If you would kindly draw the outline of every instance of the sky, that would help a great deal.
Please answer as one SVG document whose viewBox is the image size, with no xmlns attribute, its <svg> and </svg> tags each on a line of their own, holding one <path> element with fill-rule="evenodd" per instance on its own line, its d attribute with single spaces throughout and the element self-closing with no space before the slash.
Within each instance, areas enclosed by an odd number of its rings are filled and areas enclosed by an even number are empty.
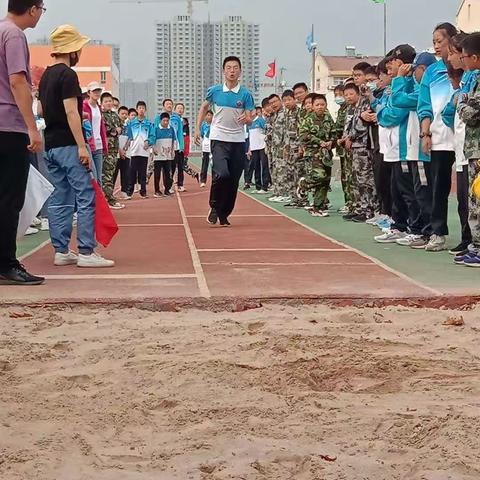
<svg viewBox="0 0 480 480">
<path fill-rule="evenodd" d="M 209 0 L 208 6 L 202 2 L 194 2 L 194 18 L 198 20 L 218 20 L 229 15 L 241 15 L 247 20 L 261 25 L 261 79 L 268 69 L 267 64 L 276 59 L 278 68 L 285 68 L 285 76 L 288 83 L 308 80 L 311 58 L 306 49 L 305 42 L 313 21 L 315 29 L 315 40 L 321 53 L 327 55 L 343 55 L 346 44 L 355 46 L 358 52 L 367 55 L 379 55 L 383 53 L 383 6 L 375 4 L 372 0 Z M 154 78 L 154 59 L 155 21 L 169 21 L 176 15 L 186 15 L 186 0 L 160 0 L 156 3 L 139 4 L 134 0 L 129 3 L 112 3 L 108 0 L 44 0 L 47 11 L 35 30 L 28 31 L 29 42 L 47 36 L 57 25 L 69 23 L 77 27 L 81 33 L 108 43 L 115 43 L 121 46 L 122 77 L 143 80 Z M 401 43 L 409 43 L 421 50 L 430 47 L 433 27 L 439 22 L 448 21 L 454 23 L 460 0 L 388 0 L 388 47 L 392 48 Z M 8 0 L 0 0 L 0 13 L 6 12 Z"/>
</svg>

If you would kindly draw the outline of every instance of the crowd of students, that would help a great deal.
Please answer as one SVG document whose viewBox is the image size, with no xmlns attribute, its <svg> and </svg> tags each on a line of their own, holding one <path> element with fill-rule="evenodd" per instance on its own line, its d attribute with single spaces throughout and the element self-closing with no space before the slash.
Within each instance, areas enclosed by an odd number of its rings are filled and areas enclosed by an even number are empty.
<svg viewBox="0 0 480 480">
<path fill-rule="evenodd" d="M 279 96 L 274 94 L 264 100 L 250 131 L 250 155 L 254 162 L 245 171 L 245 188 L 250 188 L 251 172 L 255 171 L 255 193 L 264 194 L 271 190 L 269 201 L 281 203 L 290 208 L 306 208 L 314 217 L 327 217 L 331 208 L 328 197 L 330 189 L 334 154 L 340 157 L 341 176 L 345 205 L 340 211 L 344 220 L 378 226 L 383 230 L 373 240 L 433 252 L 446 251 L 448 230 L 448 202 L 452 187 L 452 168 L 455 163 L 458 207 L 462 236 L 458 245 L 450 249 L 456 264 L 480 268 L 480 232 L 475 182 L 480 171 L 480 33 L 464 34 L 447 22 L 435 27 L 433 34 L 434 53 L 418 52 L 408 44 L 399 45 L 375 66 L 362 61 L 353 67 L 352 76 L 334 90 L 339 110 L 335 121 L 329 111 L 325 94 L 309 93 L 307 84 L 299 83 Z M 258 127 L 263 133 L 263 141 L 258 141 Z"/>
</svg>

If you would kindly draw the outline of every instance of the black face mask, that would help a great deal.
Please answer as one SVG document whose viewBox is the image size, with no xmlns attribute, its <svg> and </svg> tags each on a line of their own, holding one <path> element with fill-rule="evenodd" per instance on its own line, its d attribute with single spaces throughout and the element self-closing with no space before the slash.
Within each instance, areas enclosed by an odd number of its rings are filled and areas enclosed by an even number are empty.
<svg viewBox="0 0 480 480">
<path fill-rule="evenodd" d="M 70 53 L 70 66 L 73 67 L 77 65 L 79 61 L 79 59 L 78 52 L 73 52 L 75 53 Z"/>
</svg>

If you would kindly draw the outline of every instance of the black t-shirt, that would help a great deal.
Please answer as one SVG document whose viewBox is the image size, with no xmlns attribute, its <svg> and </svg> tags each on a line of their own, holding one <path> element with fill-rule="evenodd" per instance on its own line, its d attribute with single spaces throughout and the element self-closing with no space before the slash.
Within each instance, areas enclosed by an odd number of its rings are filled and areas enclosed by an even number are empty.
<svg viewBox="0 0 480 480">
<path fill-rule="evenodd" d="M 71 131 L 69 126 L 63 100 L 71 98 L 78 98 L 78 111 L 82 122 L 83 108 L 82 93 L 76 72 L 65 64 L 58 64 L 47 68 L 42 77 L 39 87 L 39 99 L 41 103 L 46 126 L 45 133 L 45 147 L 47 151 L 53 148 L 76 145 L 77 144 Z"/>
</svg>

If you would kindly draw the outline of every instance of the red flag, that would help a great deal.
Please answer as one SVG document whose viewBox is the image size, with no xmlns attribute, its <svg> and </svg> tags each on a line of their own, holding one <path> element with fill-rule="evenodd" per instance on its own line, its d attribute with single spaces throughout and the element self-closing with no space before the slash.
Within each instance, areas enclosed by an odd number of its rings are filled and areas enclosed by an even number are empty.
<svg viewBox="0 0 480 480">
<path fill-rule="evenodd" d="M 92 177 L 92 182 L 95 193 L 95 220 L 96 238 L 99 243 L 105 247 L 108 247 L 113 238 L 119 230 L 119 228 L 108 203 L 104 195 L 102 190 L 96 180 Z"/>
<path fill-rule="evenodd" d="M 266 73 L 265 76 L 271 78 L 275 78 L 276 74 L 276 59 L 275 61 L 269 64 L 268 63 L 269 69 Z"/>
</svg>

